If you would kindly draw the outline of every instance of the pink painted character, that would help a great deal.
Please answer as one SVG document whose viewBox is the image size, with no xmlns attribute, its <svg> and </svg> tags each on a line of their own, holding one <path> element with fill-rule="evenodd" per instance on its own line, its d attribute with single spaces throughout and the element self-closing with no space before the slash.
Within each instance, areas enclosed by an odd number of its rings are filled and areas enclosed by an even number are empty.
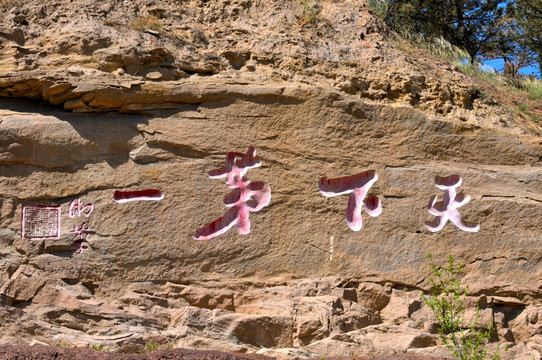
<svg viewBox="0 0 542 360">
<path fill-rule="evenodd" d="M 428 205 L 428 212 L 436 216 L 432 221 L 425 222 L 425 227 L 432 232 L 436 232 L 442 229 L 449 220 L 456 225 L 459 229 L 470 232 L 478 232 L 480 228 L 479 224 L 467 221 L 462 218 L 457 209 L 470 201 L 472 197 L 462 192 L 456 194 L 456 188 L 460 186 L 462 182 L 461 176 L 456 175 L 452 175 L 445 177 L 436 176 L 434 181 L 436 186 L 440 189 L 445 190 L 444 201 L 437 201 L 437 196 L 431 196 Z"/>
<path fill-rule="evenodd" d="M 376 196 L 369 196 L 365 198 L 370 188 L 378 179 L 378 175 L 372 169 L 358 174 L 339 178 L 329 179 L 322 177 L 319 182 L 319 189 L 322 195 L 329 197 L 350 193 L 349 199 L 346 211 L 346 221 L 350 229 L 354 231 L 359 231 L 362 227 L 362 222 L 361 209 L 365 209 L 366 213 L 373 217 L 379 216 L 382 211 L 382 207 L 380 199 Z"/>
<path fill-rule="evenodd" d="M 77 216 L 80 217 L 82 213 L 85 217 L 88 217 L 93 210 L 94 206 L 90 203 L 83 206 L 80 198 L 71 201 L 69 205 L 68 213 L 68 217 L 73 218 Z"/>
<path fill-rule="evenodd" d="M 234 152 L 228 152 L 226 159 L 226 165 L 221 168 L 209 171 L 209 178 L 226 178 L 227 187 L 235 189 L 224 197 L 224 204 L 230 208 L 224 215 L 211 223 L 197 230 L 193 237 L 197 240 L 206 240 L 220 235 L 224 233 L 233 226 L 236 225 L 239 234 L 248 234 L 250 230 L 249 212 L 257 212 L 269 204 L 271 195 L 271 190 L 268 184 L 261 182 L 252 182 L 244 176 L 249 169 L 255 168 L 261 165 L 259 157 L 255 156 L 256 150 L 250 146 L 246 154 Z"/>
</svg>

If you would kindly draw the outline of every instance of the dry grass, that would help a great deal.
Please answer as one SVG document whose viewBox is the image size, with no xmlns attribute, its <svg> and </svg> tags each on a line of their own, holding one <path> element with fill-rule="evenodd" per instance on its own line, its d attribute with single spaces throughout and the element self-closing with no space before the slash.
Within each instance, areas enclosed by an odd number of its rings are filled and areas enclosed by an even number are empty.
<svg viewBox="0 0 542 360">
<path fill-rule="evenodd" d="M 523 82 L 523 84 L 524 88 L 527 93 L 529 97 L 529 99 L 536 101 L 537 100 L 542 100 L 542 78 L 541 80 L 533 79 L 528 79 Z"/>
<path fill-rule="evenodd" d="M 321 9 L 320 5 L 317 0 L 301 0 L 302 9 L 301 22 L 302 25 L 310 23 L 317 23 L 320 19 L 319 12 L 320 14 Z"/>
<path fill-rule="evenodd" d="M 160 33 L 162 33 L 164 29 L 164 25 L 162 20 L 157 16 L 142 16 L 135 18 L 132 22 L 132 26 L 137 30 L 142 31 L 151 30 Z"/>
</svg>

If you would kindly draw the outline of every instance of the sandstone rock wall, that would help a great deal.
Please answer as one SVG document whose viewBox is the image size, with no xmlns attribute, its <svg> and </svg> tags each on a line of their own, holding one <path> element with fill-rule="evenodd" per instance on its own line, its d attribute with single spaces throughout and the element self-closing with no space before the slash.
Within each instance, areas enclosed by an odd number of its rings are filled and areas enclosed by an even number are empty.
<svg viewBox="0 0 542 360">
<path fill-rule="evenodd" d="M 469 285 L 469 303 L 481 305 L 483 322 L 493 319 L 498 328 L 492 340 L 513 345 L 506 358 L 540 358 L 540 294 L 542 214 L 542 145 L 539 126 L 526 124 L 490 99 L 473 99 L 473 85 L 462 75 L 425 59 L 408 59 L 388 41 L 392 36 L 360 3 L 322 1 L 316 9 L 322 22 L 304 23 L 301 5 L 242 1 L 156 6 L 142 3 L 136 10 L 115 3 L 99 6 L 80 1 L 84 13 L 61 1 L 55 13 L 47 1 L 41 8 L 29 2 L 5 12 L 1 46 L 0 99 L 0 285 L 3 342 L 91 345 L 101 343 L 114 350 L 134 351 L 149 343 L 192 348 L 261 353 L 285 357 L 406 353 L 447 355 L 437 341 L 435 321 L 419 296 L 430 288 L 428 252 L 439 265 L 451 254 L 466 265 L 464 283 Z M 195 241 L 194 232 L 227 212 L 221 200 L 229 191 L 223 179 L 210 179 L 206 172 L 224 166 L 227 152 L 245 152 L 254 145 L 262 165 L 247 172 L 248 179 L 265 182 L 272 188 L 270 205 L 250 214 L 251 234 L 241 235 L 233 228 L 213 240 Z M 350 231 L 344 219 L 348 196 L 322 197 L 317 180 L 355 174 L 374 169 L 379 178 L 368 193 L 381 199 L 383 214 L 373 218 L 364 213 L 362 231 Z M 432 184 L 435 176 L 461 175 L 461 189 L 473 198 L 459 213 L 482 227 L 478 233 L 465 233 L 449 222 L 441 232 L 430 233 L 423 224 L 434 217 L 425 209 L 431 196 L 445 194 Z M 23 205 L 60 206 L 60 238 L 31 240 L 21 237 Z M 114 202 L 113 192 L 159 189 L 165 197 L 160 201 Z M 166 31 L 130 29 L 129 19 L 158 18 Z M 86 221 L 89 250 L 76 256 L 72 241 Z M 68 217 L 71 202 L 94 205 L 89 216 Z M 174 41 L 174 30 L 189 31 L 189 39 Z M 61 36 L 53 34 L 63 25 Z"/>
</svg>

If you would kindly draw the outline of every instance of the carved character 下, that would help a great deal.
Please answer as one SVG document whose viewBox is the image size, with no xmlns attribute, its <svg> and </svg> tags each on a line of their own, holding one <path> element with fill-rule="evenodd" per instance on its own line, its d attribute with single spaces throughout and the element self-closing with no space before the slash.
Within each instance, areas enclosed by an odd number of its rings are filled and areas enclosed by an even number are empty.
<svg viewBox="0 0 542 360">
<path fill-rule="evenodd" d="M 382 207 L 380 199 L 376 196 L 369 196 L 366 198 L 367 193 L 371 187 L 378 179 L 378 175 L 373 170 L 369 170 L 362 173 L 339 178 L 329 179 L 322 177 L 319 182 L 319 189 L 322 195 L 329 197 L 350 193 L 346 213 L 346 221 L 350 229 L 354 231 L 359 231 L 362 227 L 362 218 L 361 213 L 362 207 L 371 217 L 376 217 L 380 215 L 382 211 Z"/>
</svg>

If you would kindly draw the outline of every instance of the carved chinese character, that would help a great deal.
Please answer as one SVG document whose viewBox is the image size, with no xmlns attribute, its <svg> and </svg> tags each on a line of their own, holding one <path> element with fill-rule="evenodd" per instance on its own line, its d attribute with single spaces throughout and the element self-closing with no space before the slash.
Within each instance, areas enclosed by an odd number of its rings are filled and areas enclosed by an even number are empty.
<svg viewBox="0 0 542 360">
<path fill-rule="evenodd" d="M 89 233 L 88 230 L 89 230 L 87 225 L 84 221 L 81 226 L 81 228 L 74 224 L 74 230 L 70 230 L 70 233 L 74 233 L 75 235 L 73 239 L 72 238 L 72 242 L 76 247 L 76 254 L 79 254 L 86 250 L 90 249 L 89 248 L 88 244 L 84 243 Z"/>
<path fill-rule="evenodd" d="M 75 250 L 75 255 L 78 255 L 85 251 L 90 249 L 90 245 L 89 247 L 88 243 L 84 243 L 80 242 L 82 243 L 77 243 L 75 244 L 76 252 Z"/>
<path fill-rule="evenodd" d="M 366 198 L 367 193 L 371 187 L 378 179 L 378 175 L 372 170 L 367 171 L 354 175 L 331 179 L 324 177 L 319 180 L 319 189 L 322 195 L 327 197 L 331 197 L 350 193 L 346 213 L 346 221 L 350 229 L 354 231 L 359 231 L 362 227 L 362 221 L 361 210 L 364 209 L 366 213 L 373 217 L 379 216 L 382 211 L 382 207 L 380 199 L 376 196 L 369 196 Z"/>
<path fill-rule="evenodd" d="M 68 211 L 68 215 L 70 218 L 79 217 L 80 217 L 82 213 L 85 217 L 88 217 L 93 210 L 94 206 L 90 203 L 83 206 L 80 198 L 77 199 L 70 202 Z"/>
<path fill-rule="evenodd" d="M 250 146 L 246 154 L 234 152 L 227 153 L 226 164 L 224 167 L 210 171 L 208 174 L 210 178 L 226 178 L 226 183 L 229 188 L 235 188 L 229 194 L 224 197 L 224 204 L 230 208 L 223 216 L 204 227 L 198 229 L 193 237 L 198 240 L 206 240 L 220 235 L 224 233 L 233 226 L 236 225 L 239 234 L 248 234 L 250 230 L 249 212 L 257 212 L 269 204 L 271 195 L 271 189 L 265 182 L 252 182 L 244 176 L 248 170 L 257 167 L 261 165 L 259 157 L 255 156 L 256 150 Z"/>
<path fill-rule="evenodd" d="M 22 227 L 22 238 L 29 239 L 58 239 L 60 236 L 60 214 L 61 210 L 60 206 L 25 205 L 23 205 L 22 212 L 21 229 Z"/>
<path fill-rule="evenodd" d="M 443 201 L 437 201 L 437 196 L 433 195 L 430 199 L 428 205 L 428 212 L 436 216 L 432 221 L 425 222 L 426 228 L 432 232 L 436 232 L 442 229 L 449 220 L 456 225 L 459 229 L 470 232 L 477 232 L 481 228 L 479 224 L 467 221 L 462 218 L 457 209 L 470 201 L 472 197 L 462 192 L 456 194 L 456 188 L 460 186 L 462 182 L 461 176 L 456 175 L 452 175 L 445 177 L 436 176 L 434 181 L 436 186 L 440 189 L 445 191 Z"/>
<path fill-rule="evenodd" d="M 87 222 L 83 222 L 80 228 L 76 226 L 78 225 L 74 225 L 74 230 L 70 230 L 70 233 L 75 233 L 75 238 L 71 241 L 75 242 L 80 241 L 84 241 L 88 235 L 88 227 L 86 223 Z"/>
<path fill-rule="evenodd" d="M 114 201 L 118 203 L 123 203 L 133 201 L 141 201 L 146 200 L 148 201 L 153 200 L 157 201 L 163 199 L 163 195 L 160 190 L 154 189 L 145 189 L 147 190 L 131 191 L 114 191 Z"/>
</svg>

